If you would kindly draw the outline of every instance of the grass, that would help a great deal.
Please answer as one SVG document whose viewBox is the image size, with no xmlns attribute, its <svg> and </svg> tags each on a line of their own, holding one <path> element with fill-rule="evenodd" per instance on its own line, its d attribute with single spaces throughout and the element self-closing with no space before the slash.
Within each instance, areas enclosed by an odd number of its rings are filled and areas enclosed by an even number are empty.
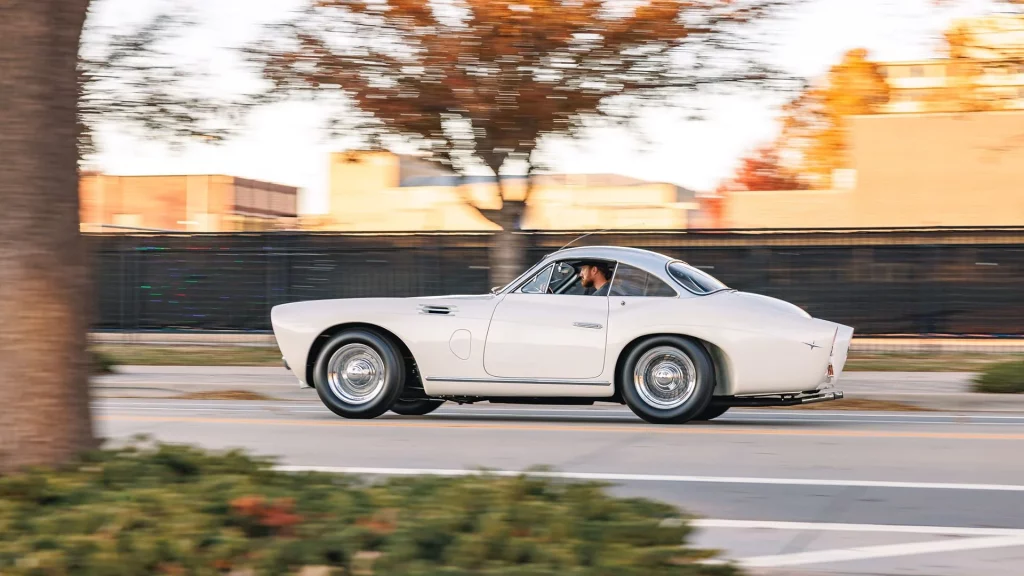
<svg viewBox="0 0 1024 576">
<path fill-rule="evenodd" d="M 172 398 L 176 400 L 222 400 L 245 401 L 279 401 L 272 397 L 259 393 L 241 390 L 224 390 L 222 391 L 205 391 L 181 394 Z"/>
<path fill-rule="evenodd" d="M 275 347 L 235 346 L 160 346 L 138 345 L 99 345 L 92 348 L 112 360 L 117 365 L 168 366 L 246 366 L 283 367 L 281 352 Z"/>
<path fill-rule="evenodd" d="M 989 366 L 1009 360 L 1022 358 L 1022 354 L 946 353 L 932 354 L 910 353 L 891 354 L 879 353 L 859 353 L 850 355 L 844 370 L 848 372 L 867 371 L 948 372 L 979 372 Z"/>
<path fill-rule="evenodd" d="M 841 400 L 775 408 L 771 409 L 796 410 L 845 411 L 866 411 L 915 412 L 932 411 L 925 408 L 903 403 L 877 400 L 845 398 Z"/>
<path fill-rule="evenodd" d="M 160 346 L 138 345 L 100 345 L 92 348 L 116 365 L 175 366 L 253 366 L 282 367 L 281 352 L 275 347 L 217 346 Z M 1024 355 L 964 353 L 924 354 L 908 354 L 860 353 L 851 355 L 844 369 L 848 372 L 865 371 L 952 372 L 980 372 L 994 364 L 1023 359 Z"/>
</svg>

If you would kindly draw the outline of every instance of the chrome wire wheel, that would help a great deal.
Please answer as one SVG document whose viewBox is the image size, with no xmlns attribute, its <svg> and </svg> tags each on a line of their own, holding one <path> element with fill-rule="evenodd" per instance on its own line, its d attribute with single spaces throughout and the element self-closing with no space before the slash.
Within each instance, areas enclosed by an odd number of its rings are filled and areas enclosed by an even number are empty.
<svg viewBox="0 0 1024 576">
<path fill-rule="evenodd" d="M 371 402 L 380 395 L 385 386 L 387 374 L 383 359 L 377 351 L 365 344 L 353 343 L 341 347 L 330 358 L 327 368 L 327 378 L 331 391 L 341 400 L 352 405 L 361 405 Z"/>
<path fill-rule="evenodd" d="M 647 351 L 636 363 L 633 373 L 633 383 L 636 391 L 643 401 L 653 408 L 664 410 L 674 409 L 686 403 L 694 394 L 697 384 L 697 370 L 691 358 L 685 353 L 671 346 L 660 346 Z"/>
</svg>

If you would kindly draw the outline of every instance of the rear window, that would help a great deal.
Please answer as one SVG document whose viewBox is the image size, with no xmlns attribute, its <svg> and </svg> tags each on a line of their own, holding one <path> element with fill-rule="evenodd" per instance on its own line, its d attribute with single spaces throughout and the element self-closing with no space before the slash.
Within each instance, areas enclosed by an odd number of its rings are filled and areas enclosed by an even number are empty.
<svg viewBox="0 0 1024 576">
<path fill-rule="evenodd" d="M 728 289 L 726 285 L 708 274 L 693 267 L 680 262 L 673 262 L 668 266 L 668 271 L 672 278 L 681 284 L 685 289 L 696 294 L 708 294 Z"/>
<path fill-rule="evenodd" d="M 663 281 L 656 277 L 635 267 L 620 263 L 615 272 L 610 291 L 611 296 L 671 297 L 677 297 L 676 291 Z"/>
</svg>

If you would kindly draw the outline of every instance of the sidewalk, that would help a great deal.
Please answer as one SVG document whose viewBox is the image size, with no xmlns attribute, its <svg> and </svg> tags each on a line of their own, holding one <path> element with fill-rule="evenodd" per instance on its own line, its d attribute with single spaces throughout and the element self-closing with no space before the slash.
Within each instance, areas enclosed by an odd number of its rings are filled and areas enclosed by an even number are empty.
<svg viewBox="0 0 1024 576">
<path fill-rule="evenodd" d="M 92 377 L 94 397 L 173 398 L 184 394 L 235 391 L 249 391 L 280 401 L 319 401 L 315 391 L 301 388 L 288 369 L 272 367 L 166 367 L 133 366 L 118 368 L 118 374 Z M 971 373 L 861 372 L 845 372 L 836 386 L 850 399 L 866 399 L 900 403 L 932 410 L 953 411 L 1024 412 L 1024 395 L 981 394 L 970 392 Z"/>
</svg>

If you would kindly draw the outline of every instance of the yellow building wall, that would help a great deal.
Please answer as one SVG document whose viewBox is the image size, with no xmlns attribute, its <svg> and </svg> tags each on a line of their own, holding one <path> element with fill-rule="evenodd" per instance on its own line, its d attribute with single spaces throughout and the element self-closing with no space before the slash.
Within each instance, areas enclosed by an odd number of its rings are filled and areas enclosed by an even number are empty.
<svg viewBox="0 0 1024 576">
<path fill-rule="evenodd" d="M 235 214 L 239 180 L 231 176 L 217 175 L 126 176 L 85 173 L 79 178 L 80 214 L 81 230 L 91 232 L 113 232 L 118 230 L 107 225 L 184 232 L 227 232 L 272 229 L 288 218 Z M 280 193 L 292 197 L 283 208 L 293 212 L 297 190 L 279 185 Z"/>
<path fill-rule="evenodd" d="M 722 227 L 736 229 L 765 228 L 811 228 L 820 227 L 839 228 L 856 226 L 856 218 L 852 212 L 853 194 L 848 191 L 836 191 L 799 190 L 795 191 L 729 192 L 725 201 Z"/>
<path fill-rule="evenodd" d="M 850 141 L 855 183 L 851 190 L 743 192 L 729 193 L 725 201 L 723 227 L 734 228 L 901 227 L 934 226 L 1024 226 L 1024 112 L 977 112 L 959 114 L 884 115 L 850 118 Z"/>
<path fill-rule="evenodd" d="M 899 116 L 865 116 L 851 119 L 851 143 L 857 179 L 853 208 L 859 226 L 979 226 L 1024 225 L 1024 112 L 977 112 L 973 113 Z"/>
<path fill-rule="evenodd" d="M 399 158 L 387 151 L 332 154 L 330 176 L 330 211 L 323 218 L 305 219 L 308 227 L 323 230 L 368 231 L 415 231 L 436 230 L 459 231 L 495 230 L 500 227 L 485 218 L 473 206 L 483 209 L 498 209 L 501 205 L 501 195 L 495 182 L 473 183 L 457 187 L 436 186 L 399 187 Z M 525 229 L 684 228 L 688 225 L 688 213 L 699 208 L 699 204 L 677 204 L 675 187 L 667 184 L 653 183 L 636 186 L 536 185 L 531 193 L 523 223 Z M 527 191 L 525 179 L 508 179 L 503 182 L 505 197 L 514 200 L 522 199 Z"/>
</svg>

